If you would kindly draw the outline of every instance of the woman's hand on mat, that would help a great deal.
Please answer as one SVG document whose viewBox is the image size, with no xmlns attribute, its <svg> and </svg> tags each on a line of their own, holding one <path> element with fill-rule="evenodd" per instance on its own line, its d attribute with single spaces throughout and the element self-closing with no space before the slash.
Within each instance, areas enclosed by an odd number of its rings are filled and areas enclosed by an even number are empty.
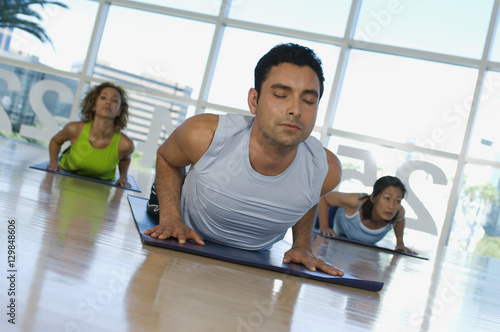
<svg viewBox="0 0 500 332">
<path fill-rule="evenodd" d="M 318 231 L 318 233 L 323 235 L 328 236 L 336 237 L 339 235 L 332 229 L 328 227 L 320 227 Z"/>
<path fill-rule="evenodd" d="M 418 255 L 418 253 L 404 246 L 404 244 L 397 244 L 395 248 L 396 251 L 402 251 L 402 252 L 411 254 Z"/>
<path fill-rule="evenodd" d="M 312 271 L 320 270 L 328 274 L 336 276 L 343 276 L 344 272 L 330 264 L 320 259 L 313 255 L 310 251 L 302 249 L 297 248 L 293 248 L 285 252 L 284 256 L 283 263 L 297 263 L 302 264 L 308 269 Z"/>
<path fill-rule="evenodd" d="M 188 240 L 192 240 L 196 243 L 200 245 L 204 245 L 205 244 L 199 235 L 193 230 L 181 222 L 170 222 L 166 223 L 163 223 L 156 226 L 145 231 L 144 234 L 149 235 L 154 238 L 162 239 L 163 240 L 172 237 L 176 238 L 180 244 L 184 244 Z"/>
<path fill-rule="evenodd" d="M 61 166 L 57 163 L 59 162 L 50 162 L 46 167 L 47 170 L 52 171 L 57 171 L 57 172 L 61 171 Z"/>
<path fill-rule="evenodd" d="M 115 183 L 115 185 L 117 185 L 128 188 L 131 188 L 131 184 L 128 182 L 128 178 L 126 177 L 120 177 Z"/>
</svg>

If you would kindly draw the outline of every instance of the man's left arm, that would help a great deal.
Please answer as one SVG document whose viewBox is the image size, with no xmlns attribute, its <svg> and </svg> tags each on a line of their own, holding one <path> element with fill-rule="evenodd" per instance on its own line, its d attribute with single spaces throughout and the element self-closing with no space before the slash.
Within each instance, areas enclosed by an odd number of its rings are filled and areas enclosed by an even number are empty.
<svg viewBox="0 0 500 332">
<path fill-rule="evenodd" d="M 328 172 L 323 183 L 321 193 L 321 197 L 326 195 L 336 188 L 339 184 L 341 180 L 342 174 L 342 166 L 340 161 L 336 155 L 327 149 L 324 149 L 326 154 L 328 166 Z"/>
<path fill-rule="evenodd" d="M 292 227 L 293 235 L 293 244 L 291 249 L 285 253 L 283 263 L 293 262 L 302 264 L 312 271 L 318 269 L 328 274 L 341 276 L 345 273 L 333 266 L 314 256 L 312 252 L 311 245 L 312 230 L 317 207 L 316 205 L 311 209 Z M 323 184 L 321 192 L 322 197 L 334 189 L 340 182 L 342 170 L 341 164 L 337 157 L 330 151 L 325 149 L 328 165 L 328 171 Z"/>
<path fill-rule="evenodd" d="M 335 267 L 318 258 L 312 253 L 311 244 L 312 228 L 317 206 L 317 205 L 311 209 L 292 227 L 293 239 L 293 244 L 291 249 L 287 251 L 284 255 L 283 263 L 289 263 L 291 262 L 303 264 L 308 269 L 312 271 L 320 270 L 331 275 L 337 276 L 341 276 L 345 273 Z"/>
</svg>

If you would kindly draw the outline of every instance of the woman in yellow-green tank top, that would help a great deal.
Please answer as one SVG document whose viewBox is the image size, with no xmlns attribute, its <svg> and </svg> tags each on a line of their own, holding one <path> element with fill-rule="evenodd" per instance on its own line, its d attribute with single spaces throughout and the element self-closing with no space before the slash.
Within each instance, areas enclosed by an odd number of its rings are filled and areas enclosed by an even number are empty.
<svg viewBox="0 0 500 332">
<path fill-rule="evenodd" d="M 49 146 L 50 161 L 46 169 L 54 171 L 66 170 L 82 175 L 105 180 L 116 180 L 115 184 L 126 187 L 130 187 L 127 178 L 128 169 L 134 147 L 133 143 L 121 130 L 125 128 L 128 118 L 128 104 L 126 92 L 120 87 L 110 82 L 106 82 L 90 90 L 86 95 L 81 104 L 81 115 L 82 121 L 70 122 L 51 139 Z M 59 160 L 59 154 L 62 144 L 67 141 L 71 141 L 71 146 L 62 155 Z M 121 178 L 115 179 L 117 164 Z"/>
<path fill-rule="evenodd" d="M 114 134 L 110 144 L 106 147 L 102 149 L 96 149 L 90 144 L 89 137 L 92 122 L 87 122 L 83 127 L 81 134 L 76 141 L 67 152 L 62 155 L 59 163 L 64 170 L 69 170 L 81 175 L 107 180 L 115 180 L 116 171 L 116 167 L 119 162 L 118 155 L 118 150 L 121 134 L 120 132 Z"/>
</svg>

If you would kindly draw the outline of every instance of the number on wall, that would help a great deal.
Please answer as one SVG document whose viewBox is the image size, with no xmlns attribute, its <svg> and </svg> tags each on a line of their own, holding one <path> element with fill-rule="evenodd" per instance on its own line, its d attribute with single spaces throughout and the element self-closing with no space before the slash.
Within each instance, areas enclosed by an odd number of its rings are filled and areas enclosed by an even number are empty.
<svg viewBox="0 0 500 332">
<path fill-rule="evenodd" d="M 7 89 L 10 91 L 20 91 L 21 85 L 19 78 L 13 73 L 5 69 L 0 68 L 0 79 L 3 79 L 7 84 Z M 7 132 L 12 133 L 12 126 L 9 117 L 7 113 L 3 107 L 0 100 L 0 130 Z"/>
<path fill-rule="evenodd" d="M 395 175 L 404 183 L 407 190 L 407 194 L 406 201 L 417 216 L 417 219 L 405 217 L 406 227 L 428 233 L 433 235 L 437 235 L 437 228 L 434 219 L 410 186 L 409 178 L 410 174 L 418 170 L 424 171 L 432 176 L 434 184 L 447 185 L 447 179 L 445 173 L 437 166 L 428 162 L 420 161 L 407 161 L 400 165 Z M 356 179 L 362 182 L 366 187 L 372 187 L 377 179 L 377 164 L 369 151 L 352 147 L 340 145 L 337 154 L 342 156 L 364 161 L 364 172 L 352 169 L 343 169 L 342 181 L 352 179 Z"/>
</svg>

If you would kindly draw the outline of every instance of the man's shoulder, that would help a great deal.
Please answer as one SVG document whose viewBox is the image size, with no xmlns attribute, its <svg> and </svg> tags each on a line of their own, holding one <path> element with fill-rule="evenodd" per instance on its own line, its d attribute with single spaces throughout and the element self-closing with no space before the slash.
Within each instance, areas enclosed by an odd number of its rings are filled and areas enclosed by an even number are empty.
<svg viewBox="0 0 500 332">
<path fill-rule="evenodd" d="M 195 115 L 185 120 L 180 127 L 180 133 L 184 132 L 189 133 L 189 137 L 193 138 L 205 136 L 212 136 L 217 128 L 219 121 L 219 115 L 205 113 L 203 114 Z"/>
<path fill-rule="evenodd" d="M 244 127 L 248 127 L 252 125 L 254 120 L 254 116 L 252 115 L 248 115 L 233 113 L 228 113 L 223 116 L 222 115 L 223 119 L 231 124 L 231 126 Z"/>
<path fill-rule="evenodd" d="M 229 114 L 219 115 L 204 113 L 188 118 L 183 124 L 177 135 L 179 142 L 184 142 L 185 146 L 195 149 L 200 152 L 206 152 L 214 141 L 217 147 L 223 142 L 227 142 L 247 128 L 250 128 L 254 117 L 237 114 L 227 113 Z"/>
<path fill-rule="evenodd" d="M 205 113 L 196 115 L 190 117 L 184 121 L 184 124 L 194 125 L 205 126 L 210 126 L 214 124 L 217 124 L 219 120 L 219 115 L 208 113 Z"/>
<path fill-rule="evenodd" d="M 254 117 L 249 115 L 245 115 L 233 113 L 228 113 L 223 115 L 219 115 L 206 113 L 189 117 L 183 124 L 183 126 L 188 127 L 190 131 L 197 130 L 203 131 L 207 131 L 213 133 L 219 128 L 223 130 L 233 130 L 237 131 L 241 129 L 247 128 L 251 126 L 253 122 Z"/>
<path fill-rule="evenodd" d="M 217 129 L 217 135 L 224 139 L 231 137 L 240 133 L 251 127 L 253 123 L 254 116 L 250 115 L 246 115 L 233 113 L 229 113 L 219 116 L 219 121 Z"/>
<path fill-rule="evenodd" d="M 326 152 L 322 144 L 317 138 L 313 136 L 309 136 L 306 140 L 299 144 L 306 148 L 311 154 L 322 159 L 326 157 L 325 152 Z"/>
</svg>

